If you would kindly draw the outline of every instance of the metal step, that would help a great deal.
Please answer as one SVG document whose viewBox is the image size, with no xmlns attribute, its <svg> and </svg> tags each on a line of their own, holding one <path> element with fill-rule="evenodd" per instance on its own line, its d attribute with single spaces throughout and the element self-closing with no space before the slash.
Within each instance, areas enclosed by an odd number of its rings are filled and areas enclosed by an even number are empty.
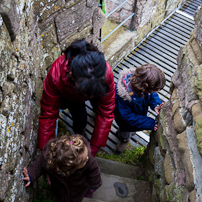
<svg viewBox="0 0 202 202">
<path fill-rule="evenodd" d="M 134 68 L 142 65 L 148 63 L 154 64 L 164 72 L 166 77 L 166 84 L 164 88 L 159 92 L 159 96 L 162 101 L 166 102 L 170 98 L 169 91 L 170 82 L 173 75 L 177 67 L 177 61 L 176 61 L 179 49 L 186 44 L 190 37 L 190 34 L 194 27 L 194 21 L 193 17 L 195 12 L 200 4 L 201 4 L 201 0 L 189 0 L 179 9 L 161 23 L 157 29 L 153 31 L 153 33 L 146 38 L 129 54 L 113 69 L 114 78 L 114 82 L 117 83 L 119 72 L 124 68 Z M 115 135 L 118 129 L 118 126 L 114 120 L 111 129 L 106 146 L 103 150 L 108 153 L 115 153 L 117 142 L 118 144 L 118 139 Z M 132 137 L 129 143 L 135 147 L 140 146 L 147 146 L 150 139 L 148 132 L 142 131 L 137 131 Z M 86 131 L 88 139 L 90 140 L 92 135 L 94 123 L 94 113 L 91 106 L 89 101 L 85 103 L 88 115 L 88 123 L 86 127 Z M 60 115 L 60 117 L 66 125 L 69 130 L 73 133 L 72 128 L 72 121 L 71 116 L 67 111 L 63 111 Z M 149 108 L 148 116 L 155 119 L 156 113 Z"/>
</svg>

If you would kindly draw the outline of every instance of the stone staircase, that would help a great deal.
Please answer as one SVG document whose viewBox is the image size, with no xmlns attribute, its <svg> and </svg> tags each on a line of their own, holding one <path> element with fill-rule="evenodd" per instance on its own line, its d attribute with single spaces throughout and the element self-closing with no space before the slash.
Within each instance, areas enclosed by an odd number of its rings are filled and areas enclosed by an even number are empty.
<svg viewBox="0 0 202 202">
<path fill-rule="evenodd" d="M 149 182 L 147 181 L 137 180 L 139 177 L 144 175 L 144 172 L 141 166 L 133 166 L 120 163 L 96 157 L 96 159 L 100 167 L 103 183 L 101 187 L 94 193 L 91 199 L 85 198 L 84 198 L 82 202 L 150 202 L 152 197 L 151 196 L 151 187 Z"/>
</svg>

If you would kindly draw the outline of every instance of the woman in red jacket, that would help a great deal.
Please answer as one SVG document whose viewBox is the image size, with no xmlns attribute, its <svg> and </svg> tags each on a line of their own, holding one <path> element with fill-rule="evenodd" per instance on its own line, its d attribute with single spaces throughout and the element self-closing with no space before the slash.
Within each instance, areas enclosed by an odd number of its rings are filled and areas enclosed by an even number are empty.
<svg viewBox="0 0 202 202">
<path fill-rule="evenodd" d="M 90 99 L 95 111 L 95 120 L 94 129 L 91 140 L 91 151 L 93 156 L 95 156 L 100 147 L 105 147 L 108 136 L 114 116 L 115 98 L 115 88 L 113 74 L 110 65 L 105 61 L 104 54 L 99 51 L 93 44 L 86 42 L 84 38 L 83 40 L 77 40 L 70 45 L 64 52 L 64 55 L 61 56 L 54 62 L 47 75 L 44 82 L 44 88 L 41 103 L 41 114 L 39 118 L 38 143 L 40 149 L 42 150 L 45 144 L 51 139 L 55 137 L 56 120 L 59 118 L 59 110 L 68 108 L 73 118 L 73 129 L 75 133 L 84 134 L 84 130 L 87 123 L 87 115 L 85 107 L 85 101 Z"/>
</svg>

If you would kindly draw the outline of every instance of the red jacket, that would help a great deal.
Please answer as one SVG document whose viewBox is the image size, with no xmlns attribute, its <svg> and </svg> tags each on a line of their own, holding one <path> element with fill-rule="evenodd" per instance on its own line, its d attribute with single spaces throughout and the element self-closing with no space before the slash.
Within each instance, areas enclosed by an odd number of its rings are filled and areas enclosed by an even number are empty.
<svg viewBox="0 0 202 202">
<path fill-rule="evenodd" d="M 68 60 L 66 60 L 65 55 L 62 55 L 54 62 L 45 79 L 44 84 L 44 88 L 42 97 L 41 102 L 41 114 L 39 118 L 38 143 L 39 148 L 43 149 L 44 146 L 50 139 L 55 137 L 56 120 L 58 119 L 59 115 L 60 105 L 60 101 L 61 97 L 65 98 L 68 100 L 73 100 L 83 102 L 86 100 L 82 95 L 75 91 L 75 88 L 70 81 L 68 75 L 70 71 L 70 67 L 68 64 Z M 108 93 L 99 100 L 97 109 L 95 117 L 94 131 L 91 140 L 91 144 L 100 147 L 105 147 L 106 143 L 111 126 L 111 124 L 114 118 L 115 96 L 115 90 L 114 79 L 112 71 L 110 66 L 107 62 L 106 69 L 106 81 L 110 89 Z"/>
</svg>

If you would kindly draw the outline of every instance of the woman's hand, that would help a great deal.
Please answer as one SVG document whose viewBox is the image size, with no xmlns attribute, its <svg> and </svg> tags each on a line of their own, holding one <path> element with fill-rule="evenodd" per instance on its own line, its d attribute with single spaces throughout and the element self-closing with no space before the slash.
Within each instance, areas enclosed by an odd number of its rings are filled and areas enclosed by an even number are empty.
<svg viewBox="0 0 202 202">
<path fill-rule="evenodd" d="M 161 104 L 154 108 L 154 110 L 157 114 L 158 116 L 160 111 L 160 110 L 164 104 L 165 103 L 161 103 Z"/>
<path fill-rule="evenodd" d="M 28 182 L 27 183 L 25 186 L 26 187 L 28 187 L 30 184 L 31 183 L 30 180 L 27 169 L 28 168 L 24 167 L 23 172 L 24 176 L 23 180 Z"/>
</svg>

